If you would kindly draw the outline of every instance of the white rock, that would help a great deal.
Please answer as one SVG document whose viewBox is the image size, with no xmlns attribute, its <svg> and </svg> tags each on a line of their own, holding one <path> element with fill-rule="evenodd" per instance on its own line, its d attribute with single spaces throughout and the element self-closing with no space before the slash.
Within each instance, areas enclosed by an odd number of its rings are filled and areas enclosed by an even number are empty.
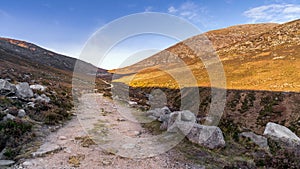
<svg viewBox="0 0 300 169">
<path fill-rule="evenodd" d="M 299 143 L 300 145 L 300 138 L 294 133 L 286 127 L 275 123 L 269 122 L 266 127 L 264 133 L 264 135 L 275 138 L 280 139 L 286 139 L 295 141 Z"/>
<path fill-rule="evenodd" d="M 185 111 L 178 111 L 171 113 L 169 118 L 168 121 L 168 127 L 167 131 L 170 132 L 176 132 L 180 131 L 184 134 L 187 135 L 193 127 L 196 122 L 196 119 L 193 113 L 187 110 L 183 110 Z M 184 116 L 186 117 L 183 117 Z"/>
<path fill-rule="evenodd" d="M 17 93 L 16 91 L 17 96 L 24 98 L 29 98 L 33 97 L 33 92 L 28 83 L 26 82 L 22 82 L 24 83 L 20 83 L 16 85 Z"/>
<path fill-rule="evenodd" d="M 16 91 L 16 86 L 10 83 L 6 80 L 2 79 L 0 79 L 0 93 L 2 94 L 6 94 L 4 95 L 11 93 L 15 93 Z"/>
<path fill-rule="evenodd" d="M 10 114 L 7 114 L 5 117 L 6 120 L 14 120 L 15 118 L 16 117 Z"/>
<path fill-rule="evenodd" d="M 26 116 L 26 113 L 24 109 L 20 109 L 18 112 L 18 117 L 22 118 L 22 117 Z"/>
<path fill-rule="evenodd" d="M 33 163 L 28 161 L 26 161 L 21 164 L 26 167 L 31 166 L 33 166 Z"/>
<path fill-rule="evenodd" d="M 30 88 L 34 90 L 36 90 L 45 91 L 47 87 L 46 87 L 42 85 L 37 84 L 35 85 L 30 85 Z"/>
<path fill-rule="evenodd" d="M 35 106 L 34 102 L 29 102 L 28 101 L 27 106 L 34 108 Z"/>
<path fill-rule="evenodd" d="M 193 128 L 192 128 L 190 132 L 187 136 L 188 139 L 192 142 L 208 148 L 213 149 L 217 148 L 224 147 L 226 143 L 225 142 L 222 131 L 221 131 L 219 127 L 213 126 L 205 126 L 197 124 L 195 124 Z"/>
<path fill-rule="evenodd" d="M 137 105 L 137 102 L 132 101 L 128 101 L 128 104 L 132 106 L 135 105 Z"/>
<path fill-rule="evenodd" d="M 137 136 L 141 135 L 142 133 L 139 131 L 134 131 L 134 135 Z"/>
<path fill-rule="evenodd" d="M 66 140 L 68 138 L 65 136 L 59 136 L 59 140 Z"/>
</svg>

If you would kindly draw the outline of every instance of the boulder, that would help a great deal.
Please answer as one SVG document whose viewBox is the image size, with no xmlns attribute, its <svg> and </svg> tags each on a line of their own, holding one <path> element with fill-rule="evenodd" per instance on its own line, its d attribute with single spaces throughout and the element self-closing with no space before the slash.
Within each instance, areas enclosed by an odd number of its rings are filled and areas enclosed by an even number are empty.
<svg viewBox="0 0 300 169">
<path fill-rule="evenodd" d="M 25 98 L 29 98 L 33 97 L 33 92 L 28 83 L 26 82 L 22 82 L 24 83 L 20 83 L 16 85 L 17 90 L 16 93 L 18 97 Z"/>
<path fill-rule="evenodd" d="M 2 79 L 0 79 L 0 95 L 5 95 L 14 94 L 16 91 L 16 87 L 15 85 L 10 83 L 6 80 Z"/>
<path fill-rule="evenodd" d="M 42 96 L 38 96 L 35 98 L 37 102 L 38 101 L 39 101 L 48 103 L 52 100 L 44 94 L 40 95 Z"/>
<path fill-rule="evenodd" d="M 46 87 L 42 85 L 36 84 L 34 85 L 30 85 L 30 88 L 34 90 L 36 90 L 45 91 L 47 87 Z"/>
<path fill-rule="evenodd" d="M 3 119 L 4 121 L 9 120 L 14 120 L 16 117 L 10 114 L 7 114 Z"/>
<path fill-rule="evenodd" d="M 194 124 L 194 125 L 187 136 L 188 139 L 192 142 L 202 146 L 206 147 L 210 149 L 214 149 L 218 148 L 226 146 L 225 145 L 225 141 L 223 135 L 223 134 L 220 128 L 215 126 L 205 126 L 197 124 Z"/>
<path fill-rule="evenodd" d="M 187 110 L 183 110 L 185 111 L 177 111 L 170 114 L 170 117 L 168 121 L 168 127 L 167 131 L 172 133 L 175 132 L 179 132 L 179 131 L 186 135 L 187 135 L 192 128 L 196 122 L 196 118 L 194 114 L 191 112 Z M 186 116 L 188 116 L 189 122 L 185 117 L 183 118 L 184 115 L 182 114 L 186 114 Z M 188 113 L 189 115 L 187 115 Z"/>
<path fill-rule="evenodd" d="M 294 142 L 298 144 L 300 144 L 300 138 L 294 133 L 286 127 L 275 123 L 269 122 L 266 127 L 264 133 L 264 135 L 269 137 L 273 139 L 285 140 L 290 142 Z"/>
<path fill-rule="evenodd" d="M 18 117 L 22 118 L 22 117 L 26 116 L 26 113 L 24 109 L 20 109 L 18 112 Z"/>
<path fill-rule="evenodd" d="M 254 134 L 256 133 L 250 132 L 244 132 L 239 135 L 242 136 L 248 138 L 257 145 L 261 148 L 265 149 L 269 149 L 267 138 L 259 135 Z"/>
</svg>

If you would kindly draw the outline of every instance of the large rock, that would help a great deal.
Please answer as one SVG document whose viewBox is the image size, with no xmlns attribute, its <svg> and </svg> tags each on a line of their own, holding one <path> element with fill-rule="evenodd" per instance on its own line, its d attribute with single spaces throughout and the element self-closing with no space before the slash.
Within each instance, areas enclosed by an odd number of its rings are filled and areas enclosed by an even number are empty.
<svg viewBox="0 0 300 169">
<path fill-rule="evenodd" d="M 170 114 L 170 117 L 168 121 L 168 126 L 167 131 L 172 133 L 173 132 L 181 132 L 186 135 L 188 134 L 196 122 L 196 118 L 194 114 L 191 112 L 187 110 L 183 110 L 185 111 L 177 111 Z"/>
<path fill-rule="evenodd" d="M 208 148 L 211 149 L 213 149 L 223 147 L 225 146 L 225 141 L 223 135 L 223 134 L 220 128 L 215 126 L 205 126 L 197 124 L 195 124 L 192 128 L 187 136 L 188 139 L 192 142 Z"/>
<path fill-rule="evenodd" d="M 4 122 L 5 121 L 10 120 L 14 120 L 16 117 L 10 114 L 7 114 L 7 115 L 3 117 Z"/>
<path fill-rule="evenodd" d="M 264 133 L 264 135 L 269 137 L 273 139 L 286 140 L 284 141 L 294 142 L 298 144 L 300 144 L 300 138 L 294 133 L 286 127 L 275 123 L 269 122 L 266 127 Z"/>
<path fill-rule="evenodd" d="M 239 135 L 242 136 L 248 138 L 257 145 L 261 148 L 265 149 L 269 149 L 267 138 L 259 135 L 254 134 L 256 133 L 250 132 L 244 132 Z"/>
<path fill-rule="evenodd" d="M 24 109 L 20 109 L 18 112 L 18 117 L 22 118 L 22 117 L 26 116 L 26 113 Z"/>
<path fill-rule="evenodd" d="M 0 79 L 0 95 L 7 95 L 12 94 L 16 92 L 16 87 L 15 85 L 10 83 L 6 80 L 2 79 Z"/>
<path fill-rule="evenodd" d="M 22 82 L 24 83 L 20 83 L 16 85 L 17 91 L 16 93 L 18 97 L 25 98 L 29 98 L 33 97 L 33 92 L 28 83 L 26 82 Z"/>
</svg>

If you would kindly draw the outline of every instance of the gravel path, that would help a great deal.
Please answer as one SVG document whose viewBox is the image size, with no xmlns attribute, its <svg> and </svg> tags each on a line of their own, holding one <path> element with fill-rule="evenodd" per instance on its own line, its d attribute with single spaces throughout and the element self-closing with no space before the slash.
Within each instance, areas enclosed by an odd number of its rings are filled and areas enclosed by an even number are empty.
<svg viewBox="0 0 300 169">
<path fill-rule="evenodd" d="M 127 119 L 126 118 L 133 118 L 128 115 L 128 113 L 124 119 L 124 114 L 121 115 L 119 111 L 126 112 L 127 109 L 125 105 L 115 104 L 112 100 L 105 98 L 99 94 L 86 94 L 81 97 L 80 102 L 84 103 L 79 106 L 77 110 L 77 118 L 75 117 L 59 130 L 50 134 L 46 139 L 45 142 L 36 153 L 33 154 L 36 156 L 31 159 L 27 159 L 17 166 L 11 168 L 38 169 L 69 169 L 73 168 L 92 169 L 104 168 L 111 169 L 140 169 L 147 168 L 151 169 L 170 168 L 201 168 L 201 166 L 197 167 L 192 167 L 186 164 L 179 163 L 172 160 L 176 153 L 172 150 L 166 152 L 152 157 L 142 158 L 128 158 L 115 155 L 116 152 L 118 155 L 118 150 L 112 150 L 102 145 L 108 145 L 105 141 L 101 144 L 103 140 L 122 135 L 122 136 L 132 138 L 146 138 L 152 135 L 140 127 L 140 124 Z M 122 143 L 124 149 L 130 148 L 130 144 L 122 142 L 123 138 L 118 140 L 118 142 Z M 93 137 L 97 144 L 95 144 L 89 137 Z M 135 151 L 131 155 L 136 153 Z"/>
</svg>

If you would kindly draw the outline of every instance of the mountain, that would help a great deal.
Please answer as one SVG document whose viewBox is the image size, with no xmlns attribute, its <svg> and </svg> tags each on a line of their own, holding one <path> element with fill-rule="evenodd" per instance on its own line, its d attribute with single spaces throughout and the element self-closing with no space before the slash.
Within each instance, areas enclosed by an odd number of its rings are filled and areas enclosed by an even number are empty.
<svg viewBox="0 0 300 169">
<path fill-rule="evenodd" d="M 130 66 L 121 69 L 117 69 L 118 73 L 124 73 L 126 72 L 131 73 L 139 70 L 145 68 L 152 66 L 156 66 L 160 64 L 166 63 L 170 64 L 174 62 L 178 62 L 178 57 L 186 61 L 191 61 L 188 59 L 195 55 L 193 51 L 186 45 L 185 41 L 195 41 L 191 43 L 203 40 L 209 40 L 211 41 L 209 45 L 213 46 L 214 50 L 218 50 L 225 47 L 237 42 L 243 41 L 251 37 L 255 36 L 264 32 L 278 25 L 278 24 L 271 23 L 269 24 L 252 24 L 232 26 L 224 29 L 210 31 L 200 35 L 193 37 L 168 48 L 164 51 L 158 53 L 153 56 L 146 59 Z M 170 57 L 166 52 L 177 54 L 179 56 Z"/>
<path fill-rule="evenodd" d="M 190 38 L 171 47 L 157 54 L 131 66 L 112 71 L 118 74 L 126 74 L 128 75 L 113 79 L 117 82 L 123 82 L 132 86 L 139 87 L 155 86 L 177 88 L 179 87 L 175 80 L 170 75 L 178 74 L 179 77 L 184 77 L 178 81 L 184 81 L 182 86 L 194 86 L 188 79 L 184 79 L 187 70 L 191 70 L 197 82 L 198 86 L 211 86 L 206 69 L 202 61 L 206 61 L 210 66 L 216 63 L 210 63 L 210 55 L 218 55 L 221 60 L 224 67 L 227 83 L 227 89 L 246 89 L 280 91 L 299 91 L 300 86 L 299 61 L 300 63 L 299 38 L 299 27 L 300 20 L 294 21 L 279 25 L 275 24 L 239 25 L 219 30 L 212 31 Z M 202 51 L 191 50 L 189 46 L 196 47 L 202 47 Z M 209 54 L 205 53 L 207 49 L 212 50 Z M 184 65 L 178 62 L 184 61 Z M 203 60 L 198 59 L 200 55 Z M 151 76 L 148 75 L 151 71 Z"/>
<path fill-rule="evenodd" d="M 280 24 L 241 25 L 213 31 L 192 37 L 131 66 L 111 71 L 115 73 L 113 83 L 119 93 L 115 93 L 119 98 L 123 95 L 127 97 L 128 91 L 125 84 L 129 85 L 129 92 L 130 100 L 144 106 L 143 109 L 156 109 L 155 105 L 151 104 L 150 99 L 157 100 L 159 106 L 168 106 L 172 111 L 189 110 L 195 112 L 197 123 L 206 125 L 206 121 L 212 118 L 209 112 L 218 106 L 212 100 L 212 88 L 219 87 L 211 85 L 207 70 L 218 64 L 211 56 L 219 56 L 224 68 L 227 83 L 225 89 L 216 89 L 226 93 L 226 102 L 218 124 L 224 135 L 226 143 L 226 148 L 215 151 L 207 151 L 202 148 L 183 146 L 181 150 L 188 158 L 212 168 L 299 168 L 299 147 L 286 144 L 285 146 L 269 138 L 267 140 L 268 150 L 263 150 L 254 145 L 252 141 L 241 138 L 242 133 L 257 134 L 261 139 L 268 123 L 272 122 L 285 126 L 300 137 L 300 47 L 300 19 L 291 22 Z M 150 130 L 156 132 L 160 132 L 160 126 L 154 123 L 144 125 Z M 217 76 L 220 72 L 213 70 L 213 75 Z M 223 165 L 224 160 L 229 162 L 230 166 Z M 233 160 L 226 159 L 222 157 L 228 157 Z M 197 83 L 193 83 L 193 77 Z M 198 93 L 200 98 L 196 100 Z"/>
<path fill-rule="evenodd" d="M 76 70 L 81 73 L 88 73 L 92 74 L 98 72 L 105 72 L 107 71 L 103 69 L 99 69 L 95 66 L 89 63 L 70 57 L 59 54 L 42 48 L 38 46 L 28 42 L 22 41 L 6 38 L 1 38 L 0 36 L 0 51 L 15 55 L 16 57 L 24 59 L 33 62 L 39 63 L 39 64 L 67 71 L 73 71 L 76 64 Z"/>
<path fill-rule="evenodd" d="M 95 77 L 95 72 L 98 72 L 100 76 L 104 75 L 109 76 L 106 70 L 98 68 L 88 63 L 73 58 L 58 54 L 42 48 L 36 45 L 22 41 L 4 38 L 0 38 L 0 139 L 0 151 L 5 155 L 1 155 L 0 160 L 18 160 L 32 154 L 28 153 L 36 150 L 36 146 L 31 146 L 36 144 L 51 131 L 58 129 L 60 125 L 71 117 L 73 108 L 77 98 L 80 95 L 81 89 L 86 90 L 89 84 L 101 91 L 110 86 L 101 79 Z M 77 72 L 72 71 L 76 65 Z"/>
</svg>

